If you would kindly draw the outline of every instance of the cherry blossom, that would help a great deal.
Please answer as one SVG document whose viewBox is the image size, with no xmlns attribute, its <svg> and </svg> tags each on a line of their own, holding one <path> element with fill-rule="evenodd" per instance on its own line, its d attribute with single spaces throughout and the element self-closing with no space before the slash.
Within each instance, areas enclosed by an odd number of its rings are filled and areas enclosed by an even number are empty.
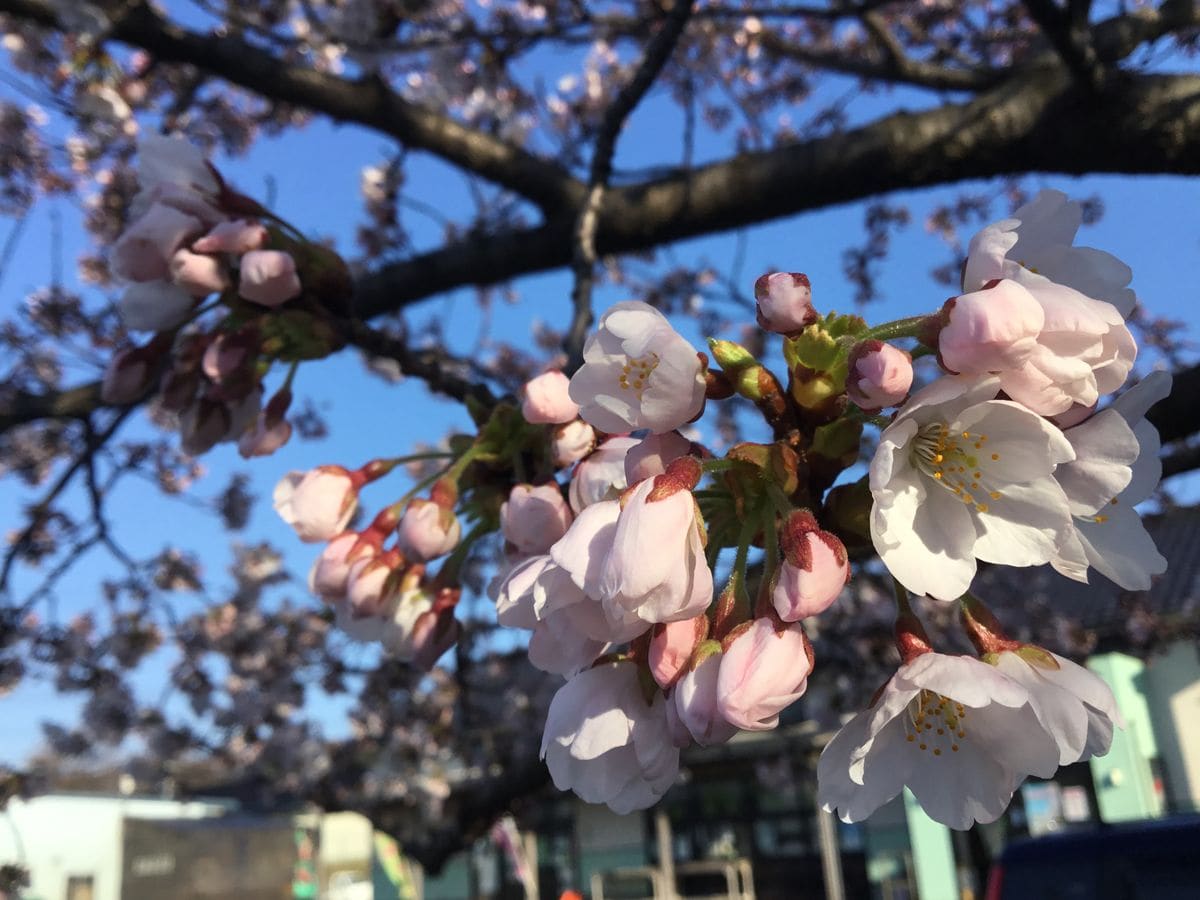
<svg viewBox="0 0 1200 900">
<path fill-rule="evenodd" d="M 672 328 L 665 316 L 648 304 L 638 301 L 626 301 L 614 305 L 601 317 L 597 331 L 588 338 L 583 351 L 585 364 L 570 380 L 570 398 L 580 405 L 580 416 L 598 429 L 612 434 L 645 427 L 655 433 L 671 431 L 695 418 L 703 409 L 705 385 L 701 362 L 696 350 Z"/>
<path fill-rule="evenodd" d="M 898 405 L 906 398 L 912 385 L 913 375 L 911 355 L 893 345 L 874 340 L 868 340 L 857 345 L 850 355 L 847 380 L 847 392 L 849 399 L 865 411 L 877 412 L 883 408 Z"/>
<path fill-rule="evenodd" d="M 561 371 L 548 371 L 527 382 L 525 386 L 521 410 L 526 422 L 541 424 L 563 424 L 575 420 L 579 414 L 579 407 L 569 396 L 569 379 Z"/>
<path fill-rule="evenodd" d="M 635 665 L 628 662 L 611 662 L 588 669 L 571 678 L 554 696 L 548 712 L 541 750 L 556 788 L 572 791 L 588 803 L 604 803 L 620 815 L 651 806 L 673 784 L 679 769 L 679 750 L 671 741 L 664 698 L 659 693 L 649 702 L 642 692 Z"/>
<path fill-rule="evenodd" d="M 797 332 L 817 319 L 817 315 L 812 305 L 810 280 L 802 273 L 776 272 L 760 276 L 754 284 L 757 321 L 764 330 L 786 334 Z"/>
<path fill-rule="evenodd" d="M 671 699 L 675 704 L 678 718 L 698 745 L 707 746 L 726 742 L 737 732 L 738 728 L 724 718 L 719 701 L 718 682 L 723 656 L 720 644 L 715 641 L 705 641 L 698 646 L 692 659 L 673 689 Z"/>
<path fill-rule="evenodd" d="M 812 513 L 806 510 L 793 511 L 784 524 L 781 535 L 783 558 L 771 595 L 775 610 L 784 621 L 791 622 L 821 613 L 836 600 L 850 578 L 849 559 L 842 541 L 831 533 L 821 529 Z"/>
<path fill-rule="evenodd" d="M 1053 475 L 1058 465 L 1074 460 L 1074 451 L 1058 427 L 1016 403 L 994 399 L 1000 389 L 999 379 L 945 376 L 913 395 L 893 422 L 883 432 L 870 467 L 870 488 L 874 499 L 870 527 L 875 548 L 893 576 L 914 593 L 954 601 L 969 587 L 979 560 L 1015 566 L 1030 566 L 1049 562 L 1071 535 L 1070 503 Z"/>
<path fill-rule="evenodd" d="M 818 802 L 846 822 L 860 822 L 907 786 L 930 817 L 956 830 L 993 821 L 1004 812 L 1016 787 L 1029 775 L 1048 777 L 1058 768 L 1058 744 L 1037 717 L 1027 689 L 992 666 L 975 659 L 925 652 L 901 666 L 868 709 L 858 714 L 837 733 L 823 751 L 818 764 Z"/>
<path fill-rule="evenodd" d="M 562 496 L 561 490 L 556 482 L 536 486 L 527 484 L 516 485 L 500 510 L 500 530 L 506 541 L 513 546 L 518 553 L 528 555 L 544 553 L 565 534 L 573 518 L 571 510 Z"/>
<path fill-rule="evenodd" d="M 788 623 L 769 617 L 760 617 L 735 630 L 726 638 L 716 690 L 721 716 L 737 728 L 750 731 L 770 730 L 777 726 L 780 712 L 804 694 L 813 663 L 811 648 L 800 623 Z"/>
<path fill-rule="evenodd" d="M 607 608 L 634 613 L 647 622 L 665 622 L 692 618 L 710 605 L 713 595 L 712 573 L 705 560 L 703 538 L 699 528 L 697 506 L 687 484 L 695 485 L 694 472 L 690 478 L 687 473 L 696 464 L 693 458 L 684 458 L 673 463 L 666 474 L 641 482 L 627 499 L 613 530 L 612 546 L 604 561 L 596 589 Z"/>
<path fill-rule="evenodd" d="M 619 495 L 627 486 L 624 461 L 629 450 L 640 442 L 636 438 L 625 436 L 608 437 L 596 450 L 578 463 L 571 478 L 568 494 L 571 507 L 578 514 L 586 507 L 598 502 L 612 499 Z"/>
<path fill-rule="evenodd" d="M 1147 533 L 1135 507 L 1153 495 L 1161 476 L 1160 443 L 1157 431 L 1144 417 L 1151 406 L 1169 394 L 1172 379 L 1166 372 L 1155 372 L 1121 395 L 1110 407 L 1064 432 L 1077 454 L 1077 461 L 1064 466 L 1056 475 L 1072 505 L 1074 533 L 1051 562 L 1058 572 L 1076 580 L 1086 581 L 1089 566 L 1126 590 L 1147 590 L 1154 576 L 1165 572 L 1167 564 Z"/>
<path fill-rule="evenodd" d="M 343 530 L 353 514 L 358 502 L 356 486 L 348 471 L 340 466 L 322 466 L 305 472 L 293 471 L 284 476 L 276 486 L 273 498 L 275 508 L 283 520 L 294 528 L 302 541 L 311 542 L 330 540 Z"/>
</svg>

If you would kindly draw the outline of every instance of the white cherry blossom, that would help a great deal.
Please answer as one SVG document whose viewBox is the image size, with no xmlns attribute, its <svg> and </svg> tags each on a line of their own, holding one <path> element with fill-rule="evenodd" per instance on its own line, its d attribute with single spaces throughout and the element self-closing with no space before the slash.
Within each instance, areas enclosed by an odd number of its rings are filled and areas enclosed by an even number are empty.
<svg viewBox="0 0 1200 900">
<path fill-rule="evenodd" d="M 978 560 L 1015 566 L 1031 566 L 1049 562 L 1073 532 L 1068 499 L 1053 476 L 1058 465 L 1075 459 L 1071 446 L 1057 427 L 1016 403 L 994 399 L 1000 387 L 997 378 L 974 379 L 950 376 L 939 379 L 912 396 L 891 425 L 884 430 L 869 470 L 872 495 L 871 532 L 875 548 L 888 569 L 910 591 L 944 600 L 956 600 L 971 584 Z"/>
<path fill-rule="evenodd" d="M 1152 495 L 1161 477 L 1160 442 L 1156 429 L 1145 418 L 1146 411 L 1169 393 L 1172 379 L 1167 372 L 1155 372 L 1130 389 L 1104 410 L 1065 432 L 1076 451 L 1077 461 L 1063 466 L 1056 475 L 1071 502 L 1075 531 L 1050 563 L 1063 575 L 1084 582 L 1090 566 L 1126 590 L 1147 590 L 1154 576 L 1165 572 L 1167 563 L 1149 536 L 1135 507 Z"/>
<path fill-rule="evenodd" d="M 1027 689 L 1035 715 L 1060 748 L 1059 765 L 1066 765 L 1106 753 L 1110 749 L 1115 724 L 1123 728 L 1124 724 L 1111 689 L 1099 676 L 1067 659 L 1036 647 L 1025 646 L 1015 650 L 1008 650 L 986 656 L 985 660 Z"/>
<path fill-rule="evenodd" d="M 976 823 L 992 822 L 1004 812 L 1016 787 L 1028 774 L 1047 778 L 1056 770 L 1060 754 L 1056 742 L 1036 716 L 1026 687 L 978 659 L 925 652 L 900 667 L 870 708 L 856 715 L 827 745 L 818 764 L 818 803 L 847 822 L 862 821 L 907 786 L 930 817 L 952 828 L 965 829 Z"/>
<path fill-rule="evenodd" d="M 570 380 L 570 398 L 580 406 L 580 416 L 596 428 L 609 433 L 618 433 L 644 428 L 656 433 L 671 431 L 695 418 L 704 406 L 705 380 L 700 359 L 695 348 L 672 328 L 665 316 L 648 304 L 638 301 L 625 301 L 614 305 L 602 316 L 597 330 L 588 339 L 584 348 L 584 364 Z"/>
<path fill-rule="evenodd" d="M 1112 304 L 1125 318 L 1130 315 L 1136 302 L 1134 292 L 1128 288 L 1133 272 L 1127 265 L 1109 253 L 1089 247 L 1077 247 L 1072 245 L 1083 218 L 1083 206 L 1057 190 L 1041 190 L 1036 197 L 1016 210 L 1011 217 L 986 227 L 972 240 L 964 279 L 966 290 L 976 290 L 989 279 L 1006 276 L 992 273 L 1005 263 L 1038 273 L 1050 280 L 1070 287 L 1085 295 Z"/>
<path fill-rule="evenodd" d="M 620 815 L 649 807 L 659 799 L 674 782 L 679 769 L 679 751 L 670 738 L 665 700 L 659 692 L 648 703 L 639 681 L 637 666 L 630 662 L 613 662 L 591 668 L 576 675 L 557 691 L 550 705 L 541 750 L 556 788 L 573 791 L 586 802 L 606 804 Z"/>
</svg>

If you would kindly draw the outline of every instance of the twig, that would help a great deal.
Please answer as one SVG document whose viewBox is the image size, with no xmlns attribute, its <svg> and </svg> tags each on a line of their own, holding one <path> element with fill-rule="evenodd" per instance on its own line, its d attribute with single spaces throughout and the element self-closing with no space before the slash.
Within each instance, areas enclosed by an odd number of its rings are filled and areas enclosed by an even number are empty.
<svg viewBox="0 0 1200 900">
<path fill-rule="evenodd" d="M 65 470 L 31 511 L 31 521 L 11 545 L 0 568 L 0 594 L 8 589 L 11 570 L 16 558 L 27 546 L 42 517 L 66 488 L 79 470 L 88 464 L 90 459 L 114 434 L 135 407 L 130 406 L 118 411 L 107 427 L 97 434 L 93 431 L 89 422 L 85 427 L 87 439 L 83 450 Z"/>
<path fill-rule="evenodd" d="M 582 365 L 582 351 L 585 335 L 592 321 L 591 300 L 596 260 L 595 239 L 600 210 L 611 173 L 617 138 L 626 120 L 651 87 L 675 49 L 690 16 L 694 0 L 676 0 L 660 29 L 651 40 L 633 77 L 622 89 L 606 111 L 598 134 L 592 159 L 586 198 L 577 218 L 574 231 L 573 263 L 574 285 L 572 293 L 573 317 L 563 344 L 568 357 L 566 370 L 569 375 Z"/>
</svg>

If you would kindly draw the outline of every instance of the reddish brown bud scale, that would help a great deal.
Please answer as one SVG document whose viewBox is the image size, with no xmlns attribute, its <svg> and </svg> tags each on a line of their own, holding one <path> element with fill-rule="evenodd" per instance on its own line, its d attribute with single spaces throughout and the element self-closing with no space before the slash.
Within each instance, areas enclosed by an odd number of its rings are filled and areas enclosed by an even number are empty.
<svg viewBox="0 0 1200 900">
<path fill-rule="evenodd" d="M 442 478 L 434 484 L 430 492 L 430 500 L 445 510 L 453 510 L 458 498 L 458 489 L 456 483 L 448 478 Z"/>
<path fill-rule="evenodd" d="M 928 652 L 932 652 L 931 642 L 920 620 L 912 612 L 899 614 L 895 624 L 895 642 L 903 663 L 907 664 L 921 655 Z"/>
<path fill-rule="evenodd" d="M 727 651 L 734 641 L 753 626 L 754 620 L 748 620 L 739 624 L 728 632 L 720 641 L 721 645 L 723 651 Z"/>
<path fill-rule="evenodd" d="M 963 627 L 972 643 L 980 654 L 996 653 L 1019 648 L 1022 644 L 1009 638 L 992 612 L 978 599 L 971 597 L 963 599 L 960 608 L 960 617 Z"/>
<path fill-rule="evenodd" d="M 715 400 L 727 399 L 736 393 L 734 386 L 723 371 L 709 369 L 705 374 L 706 399 Z"/>
<path fill-rule="evenodd" d="M 647 502 L 663 501 L 681 491 L 691 491 L 698 483 L 704 471 L 699 460 L 692 456 L 684 456 L 669 463 L 664 473 L 655 477 L 653 487 L 647 497 Z"/>
</svg>

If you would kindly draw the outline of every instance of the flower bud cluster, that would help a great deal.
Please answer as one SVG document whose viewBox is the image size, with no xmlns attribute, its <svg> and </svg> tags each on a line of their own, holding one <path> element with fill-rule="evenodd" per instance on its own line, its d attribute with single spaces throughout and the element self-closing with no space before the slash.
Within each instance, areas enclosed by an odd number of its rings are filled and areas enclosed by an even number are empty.
<svg viewBox="0 0 1200 900">
<path fill-rule="evenodd" d="M 355 641 L 380 643 L 393 656 L 428 670 L 457 639 L 460 627 L 453 614 L 462 590 L 428 577 L 426 563 L 456 549 L 462 531 L 454 511 L 455 493 L 451 484 L 438 483 L 428 499 L 409 500 L 400 514 L 394 506 L 383 509 L 362 531 L 346 530 L 357 508 L 360 488 L 390 472 L 395 463 L 378 460 L 353 471 L 332 464 L 289 474 L 276 486 L 274 499 L 277 512 L 305 542 L 328 542 L 310 570 L 309 589 L 331 605 L 338 626 Z"/>
</svg>

